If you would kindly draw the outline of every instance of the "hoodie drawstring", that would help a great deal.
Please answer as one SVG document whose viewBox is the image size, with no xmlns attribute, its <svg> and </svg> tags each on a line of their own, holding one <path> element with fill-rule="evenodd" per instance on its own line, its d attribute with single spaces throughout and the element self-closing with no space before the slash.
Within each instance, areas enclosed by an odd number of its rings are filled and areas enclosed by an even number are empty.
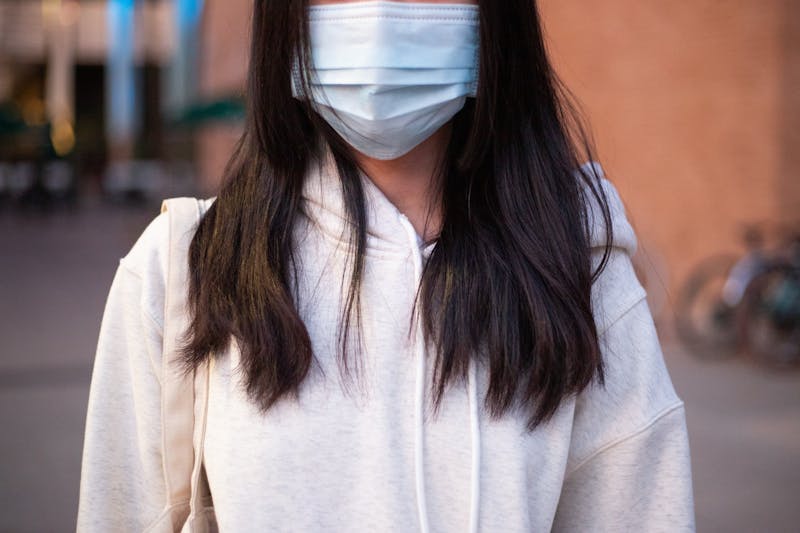
<svg viewBox="0 0 800 533">
<path fill-rule="evenodd" d="M 421 317 L 417 317 L 415 334 L 415 352 L 417 356 L 417 367 L 415 393 L 415 414 L 416 418 L 415 437 L 415 475 L 419 521 L 422 533 L 429 533 L 430 529 L 428 518 L 424 479 L 424 458 L 423 454 L 424 442 L 424 391 L 426 367 L 426 354 Z M 469 533 L 477 533 L 478 529 L 480 486 L 480 436 L 478 411 L 476 371 L 474 361 L 470 359 L 468 371 L 468 388 L 471 441 L 471 459 Z M 422 271 L 422 257 L 416 232 L 406 216 L 400 212 L 399 216 L 408 234 L 414 259 L 415 277 L 415 289 L 420 283 Z"/>
<path fill-rule="evenodd" d="M 480 433 L 478 413 L 477 382 L 475 366 L 475 362 L 472 358 L 469 363 L 468 384 L 468 389 L 470 408 L 471 441 L 472 451 L 471 482 L 470 533 L 477 533 L 478 529 L 480 488 Z"/>
</svg>

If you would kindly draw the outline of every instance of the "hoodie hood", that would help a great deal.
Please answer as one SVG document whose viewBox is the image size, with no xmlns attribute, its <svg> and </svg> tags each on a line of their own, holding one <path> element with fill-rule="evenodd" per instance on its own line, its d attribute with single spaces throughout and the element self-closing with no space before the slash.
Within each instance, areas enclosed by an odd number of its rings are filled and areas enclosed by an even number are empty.
<svg viewBox="0 0 800 533">
<path fill-rule="evenodd" d="M 608 202 L 611 216 L 613 238 L 612 246 L 623 249 L 632 257 L 637 250 L 637 238 L 634 230 L 627 217 L 626 209 L 614 184 L 606 178 L 600 163 L 593 161 L 582 164 L 580 169 L 591 176 L 592 170 L 600 179 L 600 183 Z M 587 203 L 590 223 L 590 243 L 593 248 L 601 248 L 607 244 L 606 223 L 599 206 L 594 196 L 582 180 L 581 182 Z"/>
</svg>

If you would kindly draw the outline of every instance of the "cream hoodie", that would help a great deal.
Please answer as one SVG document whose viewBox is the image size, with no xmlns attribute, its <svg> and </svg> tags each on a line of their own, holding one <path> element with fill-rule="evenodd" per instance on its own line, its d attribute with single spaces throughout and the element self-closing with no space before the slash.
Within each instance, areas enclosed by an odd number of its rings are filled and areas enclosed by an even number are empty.
<svg viewBox="0 0 800 533">
<path fill-rule="evenodd" d="M 405 335 L 414 292 L 423 265 L 436 243 L 423 246 L 411 223 L 365 175 L 368 210 L 368 247 L 363 285 L 365 394 L 346 395 L 340 387 L 336 358 L 336 327 L 343 292 L 345 211 L 338 179 L 328 163 L 310 172 L 303 192 L 311 216 L 296 227 L 300 264 L 298 308 L 325 374 L 311 373 L 297 402 L 284 401 L 262 416 L 244 395 L 235 344 L 212 365 L 204 459 L 221 532 L 277 531 L 452 532 L 474 531 L 495 532 L 593 531 L 670 532 L 695 531 L 689 445 L 684 407 L 670 380 L 643 287 L 636 278 L 630 259 L 638 243 L 615 187 L 603 176 L 612 209 L 615 240 L 610 262 L 593 287 L 593 304 L 607 369 L 605 389 L 595 384 L 562 404 L 554 418 L 531 433 L 525 431 L 525 413 L 515 412 L 496 422 L 481 408 L 487 385 L 486 367 L 471 366 L 468 383 L 447 390 L 438 418 L 422 411 L 431 405 L 423 387 L 432 370 L 432 360 L 417 331 L 410 339 Z M 168 239 L 166 213 L 156 216 L 120 262 L 109 293 L 100 330 L 89 401 L 81 479 L 78 530 L 84 532 L 144 531 L 165 507 L 160 420 L 160 373 Z M 592 204 L 594 260 L 599 261 L 605 236 L 602 218 Z M 215 198 L 202 200 L 206 209 Z"/>
</svg>

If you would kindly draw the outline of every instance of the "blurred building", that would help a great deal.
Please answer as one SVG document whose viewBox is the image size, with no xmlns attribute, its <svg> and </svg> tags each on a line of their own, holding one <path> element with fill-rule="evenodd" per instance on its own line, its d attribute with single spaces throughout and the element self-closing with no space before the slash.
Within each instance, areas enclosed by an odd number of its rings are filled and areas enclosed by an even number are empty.
<svg viewBox="0 0 800 533">
<path fill-rule="evenodd" d="M 89 183 L 74 184 L 105 187 L 106 191 L 147 185 L 142 182 L 154 175 L 154 167 L 167 159 L 192 160 L 193 143 L 180 133 L 179 123 L 197 101 L 197 31 L 203 0 L 0 0 L 0 140 L 0 185 L 13 189 L 16 181 L 30 181 L 28 174 L 47 181 L 49 167 L 66 167 L 76 183 L 78 177 Z"/>
</svg>

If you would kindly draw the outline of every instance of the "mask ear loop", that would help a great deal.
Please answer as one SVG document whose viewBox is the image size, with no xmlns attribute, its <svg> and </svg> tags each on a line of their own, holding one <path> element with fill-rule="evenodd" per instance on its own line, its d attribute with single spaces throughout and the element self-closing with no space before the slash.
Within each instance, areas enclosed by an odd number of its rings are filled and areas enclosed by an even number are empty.
<svg viewBox="0 0 800 533">
<path fill-rule="evenodd" d="M 321 126 L 325 122 L 323 118 L 319 117 L 318 111 L 314 107 L 315 91 L 314 86 L 316 78 L 316 73 L 313 67 L 307 69 L 300 59 L 296 52 L 293 59 L 290 78 L 293 97 L 302 102 L 308 113 L 311 120 Z M 308 85 L 303 82 L 303 72 L 305 72 Z M 331 108 L 334 113 L 338 118 L 338 114 Z"/>
<path fill-rule="evenodd" d="M 306 96 L 302 88 L 302 83 L 299 65 L 299 61 L 296 55 L 294 56 L 292 67 L 291 76 L 292 96 L 296 98 L 304 97 Z"/>
<path fill-rule="evenodd" d="M 470 92 L 470 96 L 477 97 L 478 88 L 480 75 L 480 60 L 481 54 L 480 35 L 478 38 L 478 46 L 476 47 L 475 58 L 473 64 L 473 80 L 471 84 Z"/>
</svg>

